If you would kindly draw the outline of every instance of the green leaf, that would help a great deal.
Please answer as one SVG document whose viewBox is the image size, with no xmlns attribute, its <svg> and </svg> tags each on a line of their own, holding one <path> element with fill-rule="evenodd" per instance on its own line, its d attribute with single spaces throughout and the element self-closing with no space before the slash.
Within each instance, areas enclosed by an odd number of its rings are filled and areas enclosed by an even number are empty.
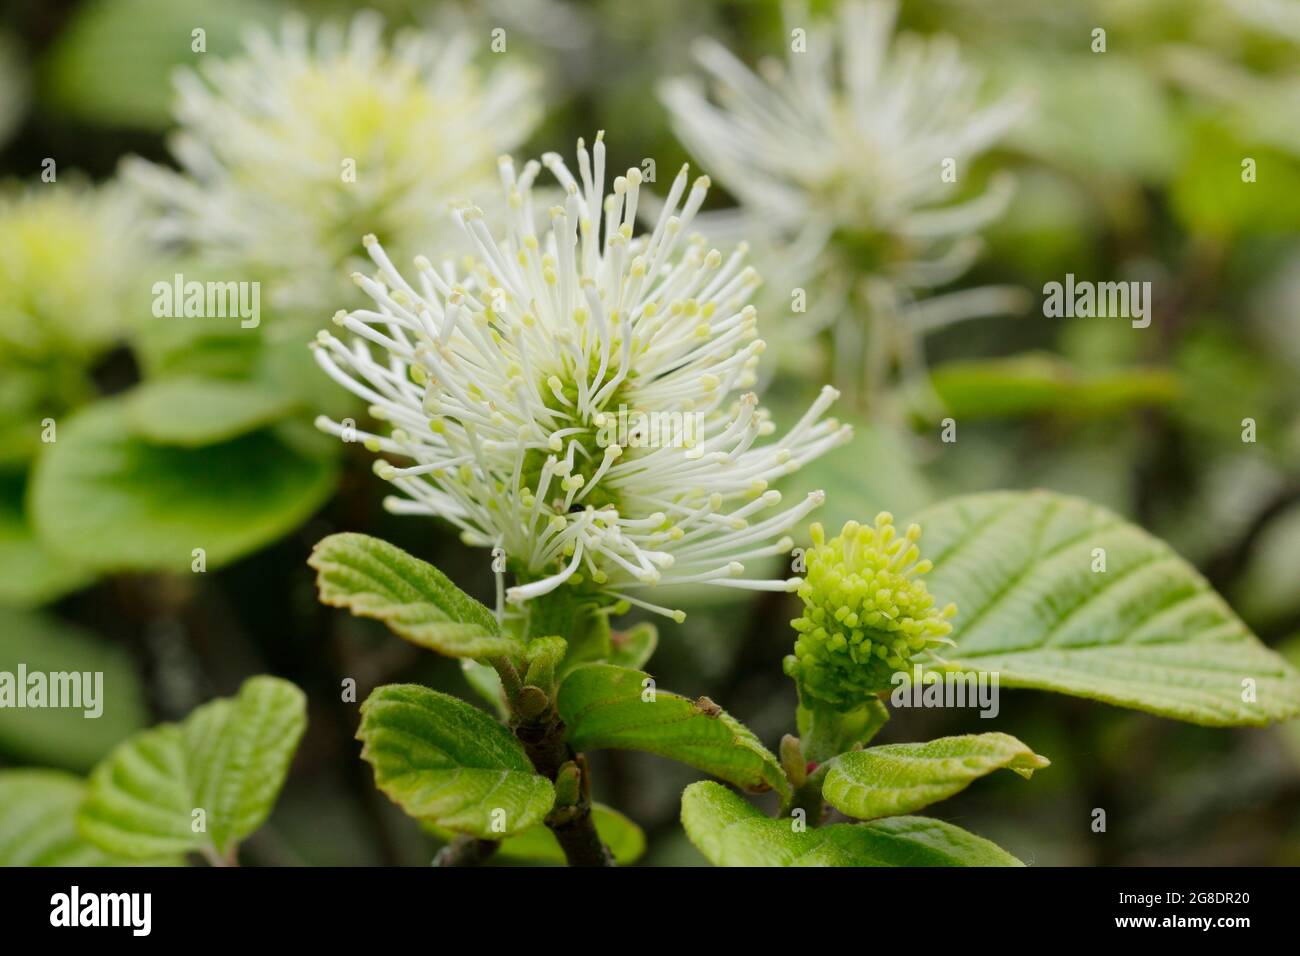
<svg viewBox="0 0 1300 956">
<path fill-rule="evenodd" d="M 268 817 L 285 779 L 292 756 L 306 726 L 304 694 L 291 683 L 273 677 L 254 677 L 245 682 L 236 697 L 215 700 L 195 710 L 182 724 L 164 724 L 128 739 L 92 773 L 88 796 L 79 813 L 78 825 L 82 834 L 108 852 L 137 857 L 196 850 L 229 857 L 235 844 L 256 830 Z"/>
<path fill-rule="evenodd" d="M 59 34 L 45 71 L 49 95 L 62 112 L 101 125 L 119 125 L 160 130 L 169 123 L 174 93 L 170 77 L 176 66 L 193 64 L 205 56 L 221 57 L 237 50 L 240 31 L 250 23 L 267 21 L 271 7 L 248 0 L 234 0 L 215 6 L 199 0 L 99 0 L 79 6 Z M 195 54 L 192 49 L 191 31 L 200 24 L 206 31 L 206 54 Z"/>
<path fill-rule="evenodd" d="M 1078 498 L 1038 491 L 979 494 L 952 499 L 915 516 L 924 529 L 923 550 L 935 565 L 926 582 L 938 601 L 957 603 L 950 663 L 955 669 L 997 672 L 1002 686 L 1041 688 L 1081 696 L 1206 725 L 1259 725 L 1300 715 L 1300 673 L 1262 645 L 1207 582 L 1166 544 L 1105 509 Z M 1092 571 L 1102 552 L 1106 571 Z"/>
<path fill-rule="evenodd" d="M 52 616 L 34 612 L 0 609 L 0 670 L 17 677 L 21 666 L 30 675 L 66 674 L 82 696 L 83 707 L 16 708 L 9 701 L 0 718 L 0 752 L 27 761 L 82 771 L 87 770 L 121 741 L 147 725 L 144 688 L 130 656 L 116 646 Z M 23 686 L 14 689 L 22 694 Z"/>
<path fill-rule="evenodd" d="M 91 573 L 53 554 L 37 537 L 29 522 L 23 503 L 25 476 L 4 476 L 0 481 L 0 606 L 32 607 L 52 601 L 89 583 L 94 578 Z"/>
<path fill-rule="evenodd" d="M 373 766 L 377 787 L 414 818 L 426 819 L 443 828 L 490 840 L 522 831 L 542 821 L 555 801 L 551 782 L 535 772 L 520 743 L 506 728 L 478 709 L 458 699 L 418 685 L 389 685 L 377 688 L 363 705 L 358 738 L 364 742 L 362 757 Z"/>
<path fill-rule="evenodd" d="M 561 684 L 556 707 L 567 728 L 570 745 L 576 750 L 611 748 L 638 750 L 674 759 L 754 792 L 775 790 L 785 802 L 790 798 L 789 784 L 779 762 L 747 728 L 705 697 L 697 701 L 655 688 L 652 696 L 648 687 L 649 675 L 641 671 L 608 664 L 589 664 L 576 667 Z"/>
<path fill-rule="evenodd" d="M 86 788 L 81 778 L 60 771 L 37 769 L 0 771 L 0 867 L 113 866 L 138 864 L 142 861 L 106 853 L 79 835 L 76 828 L 77 809 L 84 797 Z M 142 862 L 156 866 L 180 864 L 176 857 L 161 857 Z"/>
<path fill-rule="evenodd" d="M 613 809 L 595 802 L 592 806 L 592 817 L 598 836 L 610 850 L 619 865 L 628 865 L 640 858 L 645 849 L 645 837 L 639 826 L 627 817 Z M 554 835 L 545 825 L 539 824 L 501 841 L 495 856 L 507 859 L 562 865 L 566 864 L 566 857 Z M 425 829 L 446 842 L 454 835 L 452 831 L 426 824 Z"/>
<path fill-rule="evenodd" d="M 1021 866 L 1020 861 L 992 843 L 951 824 L 929 818 L 902 816 L 862 824 L 835 824 L 799 831 L 793 818 L 770 819 L 738 795 L 718 783 L 705 781 L 692 784 L 683 792 L 681 818 L 690 841 L 716 866 Z"/>
<path fill-rule="evenodd" d="M 323 538 L 315 547 L 308 563 L 317 570 L 318 597 L 327 605 L 349 609 L 353 614 L 380 620 L 401 637 L 417 645 L 454 657 L 483 658 L 521 653 L 523 647 L 515 637 L 502 629 L 491 611 L 458 588 L 437 568 L 382 540 L 361 534 L 343 533 Z"/>
<path fill-rule="evenodd" d="M 865 820 L 907 814 L 959 793 L 976 779 L 1004 767 L 1027 778 L 1050 763 L 1013 736 L 1000 733 L 943 737 L 929 742 L 887 745 L 843 754 L 833 760 L 822 787 L 823 796 L 831 806 L 849 816 Z"/>
<path fill-rule="evenodd" d="M 1168 403 L 1179 396 L 1177 377 L 1167 370 L 1135 367 L 1102 372 L 1083 372 L 1054 356 L 1036 353 L 995 360 L 950 361 L 931 370 L 930 383 L 950 414 L 960 419 L 1024 415 L 1052 412 L 1072 417 L 1102 416 L 1136 406 Z"/>
<path fill-rule="evenodd" d="M 30 507 L 33 523 L 45 544 L 62 557 L 102 571 L 161 569 L 189 573 L 193 548 L 205 549 L 207 569 L 228 563 L 279 538 L 305 521 L 329 496 L 335 485 L 335 466 L 328 461 L 301 455 L 265 429 L 200 449 L 153 444 L 132 433 L 126 400 L 119 397 L 91 405 L 60 425 L 57 441 L 40 457 L 33 474 Z"/>
<path fill-rule="evenodd" d="M 657 629 L 652 622 L 641 622 L 626 631 L 612 631 L 611 638 L 610 663 L 625 667 L 637 669 L 644 667 L 656 650 L 658 638 Z"/>
<path fill-rule="evenodd" d="M 273 423 L 289 414 L 294 409 L 295 399 L 253 382 L 192 378 L 179 378 L 143 383 L 124 396 L 127 425 L 137 437 L 153 443 L 196 448 L 235 438 Z"/>
<path fill-rule="evenodd" d="M 472 689 L 488 704 L 502 721 L 509 720 L 509 708 L 505 700 L 501 680 L 495 669 L 488 665 L 480 663 L 470 658 L 460 658 L 460 664 L 463 676 Z"/>
</svg>

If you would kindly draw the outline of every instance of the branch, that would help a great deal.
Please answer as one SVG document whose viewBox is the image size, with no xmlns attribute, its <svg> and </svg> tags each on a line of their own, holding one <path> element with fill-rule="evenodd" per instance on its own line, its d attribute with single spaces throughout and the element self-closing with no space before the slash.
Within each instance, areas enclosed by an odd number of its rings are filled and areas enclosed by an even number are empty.
<svg viewBox="0 0 1300 956">
<path fill-rule="evenodd" d="M 564 740 L 564 725 L 551 708 L 537 720 L 519 723 L 514 729 L 535 769 L 557 785 L 556 805 L 544 821 L 555 836 L 570 866 L 614 866 L 613 856 L 597 835 L 591 811 L 590 788 L 590 775 L 584 756 L 574 753 Z"/>
</svg>

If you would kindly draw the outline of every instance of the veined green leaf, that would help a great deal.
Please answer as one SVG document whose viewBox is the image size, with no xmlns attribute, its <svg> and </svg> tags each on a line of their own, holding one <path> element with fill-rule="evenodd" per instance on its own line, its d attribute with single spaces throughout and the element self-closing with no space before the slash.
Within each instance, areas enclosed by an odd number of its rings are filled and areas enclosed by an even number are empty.
<svg viewBox="0 0 1300 956">
<path fill-rule="evenodd" d="M 939 738 L 930 742 L 886 745 L 843 754 L 833 759 L 821 791 L 829 805 L 851 817 L 868 820 L 911 813 L 962 791 L 974 780 L 1003 767 L 1027 778 L 1050 763 L 1016 738 L 1001 732 Z"/>
<path fill-rule="evenodd" d="M 200 850 L 227 857 L 233 845 L 257 829 L 266 820 L 284 782 L 292 756 L 306 725 L 304 694 L 289 682 L 270 677 L 254 677 L 245 682 L 236 698 L 219 699 L 199 708 L 181 724 L 164 724 L 132 737 L 117 748 L 91 775 L 89 793 L 77 821 L 82 834 L 106 851 L 136 857 Z"/>
<path fill-rule="evenodd" d="M 616 810 L 595 802 L 592 806 L 592 817 L 598 836 L 610 850 L 618 864 L 627 865 L 636 861 L 645 851 L 645 836 L 638 825 Z M 545 825 L 539 824 L 501 841 L 496 856 L 508 859 L 562 865 L 566 864 L 566 857 L 554 835 Z M 426 823 L 423 828 L 441 839 L 448 840 L 455 836 L 452 831 Z"/>
<path fill-rule="evenodd" d="M 575 668 L 560 685 L 556 706 L 567 728 L 570 742 L 575 750 L 614 748 L 640 750 L 677 760 L 754 792 L 774 790 L 786 801 L 789 797 L 789 785 L 779 762 L 747 728 L 705 697 L 696 701 L 653 687 L 650 676 L 642 671 L 606 664 L 588 664 Z"/>
<path fill-rule="evenodd" d="M 523 647 L 515 637 L 501 628 L 490 610 L 459 589 L 437 568 L 382 540 L 361 534 L 345 533 L 328 536 L 315 546 L 308 563 L 316 570 L 320 600 L 325 604 L 349 609 L 353 614 L 380 620 L 400 636 L 420 646 L 454 657 L 483 658 L 521 653 Z"/>
<path fill-rule="evenodd" d="M 133 433 L 144 440 L 158 444 L 197 448 L 235 438 L 273 423 L 291 412 L 295 403 L 294 398 L 254 382 L 201 378 L 175 378 L 143 383 L 124 396 L 127 421 Z"/>
<path fill-rule="evenodd" d="M 161 857 L 144 861 L 106 853 L 79 835 L 76 828 L 77 809 L 84 797 L 86 788 L 81 778 L 59 771 L 36 769 L 0 771 L 0 867 L 37 866 L 112 866 L 145 864 L 150 865 L 178 865 L 181 861 L 175 857 Z"/>
<path fill-rule="evenodd" d="M 926 582 L 938 601 L 958 604 L 949 656 L 953 668 L 997 672 L 1002 686 L 1034 687 L 1077 695 L 1206 725 L 1259 725 L 1300 715 L 1300 673 L 1262 645 L 1207 582 L 1166 544 L 1103 508 L 1077 498 L 1045 492 L 996 492 L 955 498 L 919 513 L 925 554 L 935 562 Z"/>
<path fill-rule="evenodd" d="M 552 783 L 535 772 L 522 746 L 506 728 L 482 711 L 458 699 L 418 685 L 388 685 L 376 689 L 364 703 L 358 738 L 364 742 L 362 757 L 373 766 L 377 786 L 411 816 L 427 820 L 445 829 L 488 839 L 498 839 L 527 829 L 542 821 L 555 801 Z"/>
<path fill-rule="evenodd" d="M 334 489 L 335 465 L 298 453 L 265 429 L 197 449 L 152 443 L 132 433 L 124 397 L 94 403 L 60 424 L 57 442 L 48 446 L 33 471 L 29 504 L 33 525 L 46 546 L 60 556 L 96 570 L 160 569 L 190 572 L 194 549 L 204 549 L 208 569 L 227 563 L 284 535 L 310 516 Z"/>
<path fill-rule="evenodd" d="M 716 866 L 1020 866 L 1021 862 L 991 842 L 945 822 L 922 817 L 898 816 L 869 823 L 832 825 L 802 829 L 802 820 L 769 818 L 738 795 L 718 783 L 705 781 L 692 784 L 683 792 L 681 818 L 690 841 Z"/>
</svg>

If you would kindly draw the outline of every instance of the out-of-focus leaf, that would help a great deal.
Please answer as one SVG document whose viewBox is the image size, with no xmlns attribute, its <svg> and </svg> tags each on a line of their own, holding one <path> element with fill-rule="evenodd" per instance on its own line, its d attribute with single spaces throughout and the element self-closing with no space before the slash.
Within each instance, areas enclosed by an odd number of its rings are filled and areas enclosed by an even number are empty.
<svg viewBox="0 0 1300 956">
<path fill-rule="evenodd" d="M 201 849 L 225 858 L 238 842 L 256 830 L 269 815 L 286 777 L 290 762 L 306 726 L 306 697 L 295 685 L 277 678 L 261 676 L 247 679 L 236 697 L 217 699 L 197 709 L 181 724 L 164 724 L 137 735 L 120 745 L 91 775 L 88 796 L 78 815 L 79 832 L 106 851 L 136 858 Z"/>
<path fill-rule="evenodd" d="M 33 607 L 53 600 L 88 583 L 94 577 L 91 573 L 53 554 L 39 541 L 29 523 L 23 504 L 25 475 L 0 477 L 0 606 Z"/>
<path fill-rule="evenodd" d="M 437 568 L 380 539 L 357 533 L 341 533 L 324 538 L 314 548 L 308 563 L 316 570 L 320 600 L 325 604 L 349 609 L 354 614 L 383 621 L 398 635 L 415 644 L 452 657 L 485 658 L 522 652 L 518 639 L 500 627 L 492 611 L 459 589 Z"/>
<path fill-rule="evenodd" d="M 771 819 L 723 785 L 703 780 L 687 787 L 682 798 L 681 820 L 692 843 L 716 866 L 1021 866 L 1021 862 L 989 841 L 947 823 L 923 817 L 899 816 L 868 823 L 830 825 L 799 830 L 791 818 Z"/>
<path fill-rule="evenodd" d="M 1179 394 L 1177 377 L 1168 370 L 1153 368 L 1127 368 L 1106 372 L 1082 372 L 1050 354 L 1032 353 L 1005 359 L 951 361 L 932 369 L 930 383 L 951 415 L 963 419 L 1052 413 L 1075 417 L 1107 415 L 1137 406 L 1172 402 Z"/>
<path fill-rule="evenodd" d="M 168 446 L 201 447 L 236 438 L 270 424 L 290 413 L 296 405 L 293 398 L 255 383 L 215 379 L 179 378 L 144 383 L 131 391 L 124 399 L 128 426 L 135 435 L 146 441 Z"/>
<path fill-rule="evenodd" d="M 217 5 L 198 0 L 92 0 L 77 7 L 44 64 L 45 84 L 52 101 L 62 112 L 100 124 L 162 129 L 171 118 L 173 68 L 183 65 L 197 66 L 205 57 L 219 57 L 236 51 L 241 31 L 250 23 L 265 22 L 274 14 L 274 6 L 249 0 L 227 0 Z M 193 52 L 195 29 L 205 30 L 206 53 Z"/>
<path fill-rule="evenodd" d="M 928 742 L 886 745 L 844 754 L 834 758 L 822 786 L 822 794 L 831 806 L 849 816 L 865 820 L 911 813 L 961 792 L 973 781 L 1003 767 L 1027 778 L 1050 763 L 1016 738 L 1000 732 L 939 738 Z"/>
<path fill-rule="evenodd" d="M 610 850 L 619 865 L 628 865 L 635 862 L 645 851 L 645 837 L 639 826 L 627 817 L 613 809 L 595 802 L 592 806 L 592 818 L 600 839 Z M 542 823 L 501 841 L 495 856 L 507 859 L 561 865 L 567 862 L 564 853 L 551 831 Z M 438 838 L 448 842 L 455 834 L 450 831 L 425 822 L 424 828 Z"/>
<path fill-rule="evenodd" d="M 848 520 L 868 521 L 882 509 L 908 514 L 927 505 L 935 499 L 929 482 L 921 472 L 903 434 L 886 425 L 862 421 L 840 414 L 841 420 L 853 425 L 854 433 L 850 441 L 813 460 L 778 485 L 789 502 L 798 501 L 811 491 L 823 490 L 827 501 L 811 516 L 829 528 L 838 529 Z"/>
<path fill-rule="evenodd" d="M 46 680 L 77 691 L 84 706 L 64 707 L 19 708 L 7 702 L 0 718 L 0 752 L 26 760 L 78 770 L 87 770 L 116 745 L 147 723 L 144 689 L 128 655 L 118 648 L 58 619 L 37 612 L 0 609 L 0 670 L 16 676 L 22 664 L 27 674 L 43 674 Z M 68 674 L 66 683 L 51 675 Z M 21 695 L 26 688 L 18 684 L 14 690 Z M 54 703 L 48 690 L 46 703 Z"/>
<path fill-rule="evenodd" d="M 131 865 L 169 866 L 181 864 L 176 856 L 141 860 L 106 853 L 80 835 L 76 828 L 77 810 L 85 795 L 86 787 L 81 778 L 59 771 L 36 769 L 0 770 L 0 867 L 114 866 Z"/>
<path fill-rule="evenodd" d="M 560 686 L 556 704 L 574 750 L 613 748 L 639 750 L 674 759 L 752 791 L 774 790 L 786 801 L 789 796 L 789 784 L 779 762 L 744 725 L 704 697 L 696 701 L 653 687 L 651 676 L 641 671 L 608 664 L 588 664 L 575 668 Z"/>
<path fill-rule="evenodd" d="M 995 67 L 1008 85 L 1035 91 L 1036 101 L 1032 116 L 1010 135 L 1012 142 L 1028 152 L 1087 179 L 1103 176 L 1130 178 L 1145 182 L 1164 182 L 1182 162 L 1181 146 L 1182 132 L 1174 118 L 1171 101 L 1145 64 L 1113 49 L 1103 55 L 1091 54 L 1038 56 L 1020 51 L 1005 51 L 995 58 Z"/>
<path fill-rule="evenodd" d="M 133 434 L 124 398 L 113 398 L 91 405 L 60 425 L 57 442 L 48 447 L 33 472 L 30 504 L 33 523 L 46 546 L 62 557 L 98 570 L 163 569 L 190 571 L 193 549 L 204 548 L 208 569 L 227 563 L 271 542 L 298 526 L 322 504 L 335 487 L 334 463 L 301 455 L 265 429 L 196 449 L 151 443 Z"/>
<path fill-rule="evenodd" d="M 480 710 L 456 698 L 418 685 L 387 685 L 376 689 L 364 703 L 358 736 L 364 743 L 362 757 L 374 768 L 376 786 L 413 817 L 427 820 L 444 829 L 490 840 L 521 832 L 541 822 L 555 801 L 552 783 L 534 770 L 521 744 L 505 727 Z"/>
<path fill-rule="evenodd" d="M 1280 150 L 1263 145 L 1256 141 L 1243 142 L 1218 124 L 1202 124 L 1196 128 L 1194 137 L 1171 188 L 1172 209 L 1189 230 L 1214 234 L 1253 233 L 1293 233 L 1300 216 L 1300 160 Z M 1246 158 L 1254 161 L 1254 181 L 1243 181 L 1243 162 Z"/>
<path fill-rule="evenodd" d="M 1161 541 L 1105 509 L 1079 498 L 1039 491 L 978 494 L 953 498 L 914 516 L 924 529 L 927 555 L 935 564 L 926 581 L 938 601 L 958 605 L 951 636 L 957 646 L 945 654 L 955 668 L 999 673 L 1001 686 L 1040 688 L 1090 698 L 1205 725 L 1259 725 L 1300 715 L 1300 674 L 1262 644 L 1194 568 Z"/>
</svg>

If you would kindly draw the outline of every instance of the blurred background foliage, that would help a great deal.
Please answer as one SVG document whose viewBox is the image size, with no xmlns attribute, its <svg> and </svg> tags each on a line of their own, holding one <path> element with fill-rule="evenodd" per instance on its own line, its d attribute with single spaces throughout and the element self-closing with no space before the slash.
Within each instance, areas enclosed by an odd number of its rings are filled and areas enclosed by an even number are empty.
<svg viewBox="0 0 1300 956">
<path fill-rule="evenodd" d="M 467 551 L 445 527 L 387 515 L 365 451 L 323 440 L 309 426 L 316 412 L 347 410 L 346 397 L 309 363 L 305 343 L 330 313 L 269 317 L 257 331 L 152 318 L 148 289 L 179 271 L 195 279 L 206 266 L 151 250 L 113 176 L 126 155 L 169 164 L 173 69 L 195 63 L 190 30 L 205 27 L 208 58 L 235 52 L 248 24 L 274 24 L 290 6 L 269 0 L 0 0 L 0 666 L 105 671 L 106 715 L 93 723 L 46 711 L 0 717 L 0 764 L 86 770 L 120 738 L 266 671 L 295 680 L 311 699 L 310 727 L 277 813 L 246 849 L 252 863 L 427 863 L 436 843 L 375 791 L 354 740 L 356 707 L 339 699 L 342 679 L 355 678 L 360 698 L 380 682 L 417 681 L 465 695 L 459 668 L 390 637 L 379 625 L 319 607 L 305 559 L 312 544 L 330 531 L 363 529 L 444 567 L 470 593 L 491 600 L 489 555 Z M 998 149 L 980 158 L 976 176 L 1013 171 L 1017 192 L 1006 214 L 984 232 L 986 251 L 956 287 L 998 283 L 1028 290 L 1028 311 L 949 325 L 926 337 L 926 401 L 901 401 L 906 414 L 861 416 L 855 441 L 791 479 L 791 489 L 827 489 L 827 525 L 889 509 L 902 517 L 954 492 L 1039 486 L 1087 496 L 1141 523 L 1196 563 L 1267 643 L 1300 660 L 1300 134 L 1300 4 L 1290 0 L 1001 0 L 906 0 L 902 28 L 952 34 L 998 89 L 1030 91 L 1035 110 Z M 996 724 L 1054 761 L 1034 782 L 989 779 L 937 811 L 1034 864 L 1300 864 L 1300 730 L 1207 730 L 1061 696 L 1008 691 Z M 612 169 L 653 160 L 665 171 L 688 159 L 654 93 L 661 78 L 692 73 L 691 40 L 711 34 L 751 64 L 787 47 L 777 2 L 513 0 L 446 4 L 375 0 L 390 25 L 488 32 L 504 26 L 511 56 L 541 71 L 544 117 L 521 152 L 530 157 L 607 128 Z M 652 669 L 662 687 L 716 699 L 773 745 L 789 727 L 795 692 L 779 666 L 792 641 L 788 595 L 685 594 L 686 623 L 664 626 Z M 678 796 L 693 772 L 655 757 L 611 752 L 595 755 L 596 798 L 623 810 L 648 831 L 648 863 L 702 863 L 677 826 Z M 1040 289 L 1068 273 L 1097 280 L 1153 277 L 1158 295 L 1150 329 L 1117 320 L 1043 318 Z M 829 365 L 817 342 L 777 308 L 759 319 L 792 346 L 768 353 L 767 399 L 779 421 L 821 384 Z M 895 711 L 882 743 L 989 729 L 973 712 Z M 304 10 L 313 19 L 350 16 L 354 3 L 326 0 Z M 940 418 L 957 421 L 957 442 L 940 441 Z M 1107 30 L 1105 54 L 1090 51 L 1095 27 Z M 1257 421 L 1257 442 L 1242 442 L 1242 419 Z M 58 183 L 41 182 L 42 163 L 56 160 Z M 1089 828 L 1096 807 L 1108 813 L 1104 835 Z M 207 570 L 192 573 L 192 549 L 203 545 Z M 1245 157 L 1255 160 L 1257 182 L 1242 184 Z M 39 441 L 47 417 L 58 427 L 54 444 Z M 709 207 L 730 204 L 719 188 Z"/>
</svg>

